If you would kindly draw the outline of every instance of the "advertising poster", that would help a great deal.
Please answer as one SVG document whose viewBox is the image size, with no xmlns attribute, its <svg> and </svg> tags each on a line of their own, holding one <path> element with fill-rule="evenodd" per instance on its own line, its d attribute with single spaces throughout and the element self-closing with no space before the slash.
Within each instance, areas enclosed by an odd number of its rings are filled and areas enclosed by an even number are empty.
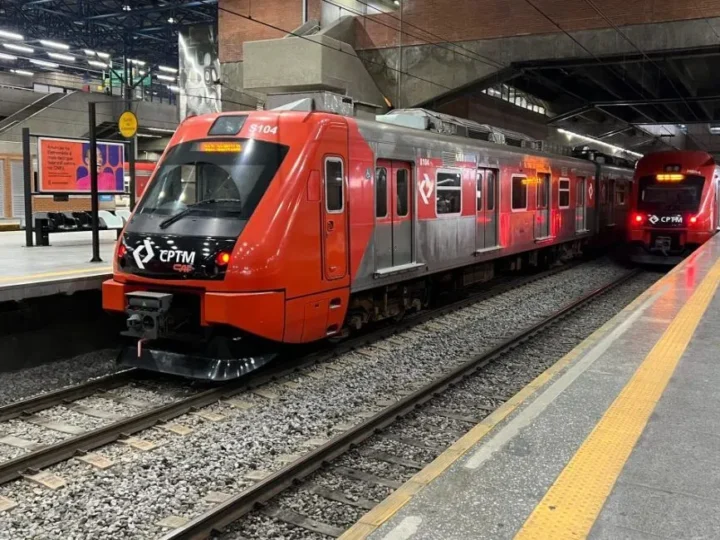
<svg viewBox="0 0 720 540">
<path fill-rule="evenodd" d="M 212 25 L 196 25 L 183 28 L 178 35 L 179 43 L 178 106 L 180 121 L 190 116 L 211 113 L 218 113 L 222 111 L 221 102 L 220 68 L 215 31 Z"/>
<path fill-rule="evenodd" d="M 42 193 L 90 193 L 90 144 L 86 141 L 39 137 L 38 142 L 39 165 L 38 178 L 38 191 Z M 97 149 L 98 191 L 104 193 L 124 193 L 124 144 L 115 143 L 97 142 Z"/>
</svg>

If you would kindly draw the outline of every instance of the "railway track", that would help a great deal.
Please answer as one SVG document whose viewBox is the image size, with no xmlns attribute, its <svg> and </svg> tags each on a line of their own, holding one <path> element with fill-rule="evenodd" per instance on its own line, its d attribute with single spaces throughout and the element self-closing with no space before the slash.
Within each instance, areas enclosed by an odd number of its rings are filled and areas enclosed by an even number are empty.
<svg viewBox="0 0 720 540">
<path fill-rule="evenodd" d="M 639 274 L 639 270 L 632 270 L 571 302 L 537 323 L 517 333 L 491 349 L 468 360 L 430 383 L 398 400 L 385 404 L 383 409 L 321 445 L 309 451 L 283 468 L 165 535 L 162 540 L 179 540 L 206 538 L 240 519 L 254 517 L 253 537 L 271 537 L 266 531 L 289 525 L 313 533 L 319 538 L 340 536 L 345 529 L 336 522 L 349 520 L 340 518 L 334 523 L 325 522 L 322 518 L 333 514 L 338 505 L 348 507 L 351 515 L 360 516 L 439 454 L 451 443 L 478 422 L 479 418 L 448 408 L 427 406 L 428 402 L 442 399 L 445 392 L 469 381 L 477 385 L 475 374 L 482 373 L 496 360 L 542 335 L 566 318 Z M 371 438 L 391 446 L 396 443 L 415 449 L 423 458 L 419 459 L 363 446 Z M 310 501 L 324 501 L 324 510 L 313 509 L 306 496 L 300 503 L 274 504 L 275 499 L 303 490 L 311 494 Z M 512 396 L 492 394 L 491 384 L 486 393 L 487 406 L 479 405 L 489 413 Z M 362 469 L 362 462 L 367 458 L 381 464 L 382 475 Z M 338 487 L 348 481 L 365 485 L 351 496 Z M 368 490 L 379 494 L 373 499 L 363 497 Z M 402 433 L 409 426 L 413 436 Z M 401 421 L 406 427 L 394 429 Z M 527 364 L 518 368 L 527 370 Z M 271 529 L 262 529 L 269 524 Z"/>
<path fill-rule="evenodd" d="M 0 443 L 28 451 L 17 457 L 0 462 L 0 485 L 31 474 L 79 455 L 91 461 L 96 457 L 91 451 L 113 442 L 124 441 L 141 449 L 150 447 L 147 442 L 133 436 L 151 427 L 160 427 L 180 433 L 184 427 L 173 424 L 172 420 L 191 412 L 203 415 L 202 409 L 219 402 L 231 402 L 239 394 L 257 389 L 270 382 L 278 381 L 337 356 L 363 347 L 418 325 L 504 293 L 573 268 L 584 261 L 574 261 L 568 264 L 528 276 L 499 279 L 484 289 L 471 291 L 468 297 L 443 306 L 416 314 L 390 326 L 383 326 L 331 347 L 315 351 L 296 359 L 286 359 L 247 377 L 198 391 L 194 390 L 187 395 L 159 405 L 117 395 L 112 392 L 138 380 L 141 372 L 134 368 L 0 407 Z M 3 426 L 10 420 L 25 422 L 71 436 L 50 445 L 6 434 Z M 108 423 L 95 429 L 85 430 L 69 423 L 45 418 L 37 414 L 56 407 L 66 409 L 77 415 L 108 420 Z M 96 397 L 129 406 L 140 412 L 122 417 L 109 411 L 76 404 L 83 399 Z M 206 420 L 213 421 L 213 413 L 204 415 Z"/>
</svg>

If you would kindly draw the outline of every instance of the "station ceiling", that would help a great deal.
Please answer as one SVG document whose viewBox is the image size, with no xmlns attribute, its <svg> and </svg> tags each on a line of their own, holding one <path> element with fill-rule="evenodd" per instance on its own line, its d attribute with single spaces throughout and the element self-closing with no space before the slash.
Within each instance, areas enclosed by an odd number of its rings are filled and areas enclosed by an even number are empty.
<svg viewBox="0 0 720 540">
<path fill-rule="evenodd" d="M 23 35 L 25 43 L 32 46 L 41 39 L 57 41 L 71 46 L 70 52 L 88 49 L 109 54 L 114 58 L 128 57 L 144 61 L 151 65 L 177 66 L 178 46 L 178 29 L 184 26 L 202 23 L 214 24 L 217 19 L 217 0 L 1 0 L 0 5 L 0 29 Z M 74 65 L 79 69 L 88 67 L 78 62 Z M 64 66 L 72 70 L 73 65 Z"/>
<path fill-rule="evenodd" d="M 451 100 L 461 95 L 472 95 L 499 84 L 506 84 L 543 100 L 552 112 L 548 120 L 549 125 L 592 136 L 642 153 L 670 147 L 694 148 L 720 154 L 720 81 L 717 75 L 720 69 L 720 46 L 669 50 L 612 56 L 596 56 L 583 59 L 517 62 L 490 77 L 444 95 L 442 100 Z"/>
</svg>

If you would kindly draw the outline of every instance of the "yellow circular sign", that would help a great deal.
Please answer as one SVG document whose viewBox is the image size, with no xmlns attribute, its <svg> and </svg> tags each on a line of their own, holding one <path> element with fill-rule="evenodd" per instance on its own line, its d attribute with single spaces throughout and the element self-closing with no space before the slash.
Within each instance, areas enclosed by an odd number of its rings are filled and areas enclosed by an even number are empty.
<svg viewBox="0 0 720 540">
<path fill-rule="evenodd" d="M 131 138 L 135 136 L 137 132 L 138 128 L 138 121 L 136 115 L 130 111 L 126 111 L 122 113 L 119 119 L 118 124 L 119 131 L 123 137 L 127 138 Z"/>
</svg>

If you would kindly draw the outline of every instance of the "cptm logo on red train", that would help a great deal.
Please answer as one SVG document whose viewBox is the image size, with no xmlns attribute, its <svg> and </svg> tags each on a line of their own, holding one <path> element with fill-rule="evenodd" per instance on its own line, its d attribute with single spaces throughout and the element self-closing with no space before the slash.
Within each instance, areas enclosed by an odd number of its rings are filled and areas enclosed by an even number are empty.
<svg viewBox="0 0 720 540">
<path fill-rule="evenodd" d="M 191 252 L 175 249 L 177 250 L 159 250 L 159 260 L 164 263 L 174 263 L 173 270 L 180 272 L 190 272 L 194 269 L 195 252 Z M 138 246 L 133 253 L 133 257 L 139 269 L 146 269 L 145 265 L 155 257 L 155 252 L 150 241 L 146 238 L 142 245 Z"/>
</svg>

